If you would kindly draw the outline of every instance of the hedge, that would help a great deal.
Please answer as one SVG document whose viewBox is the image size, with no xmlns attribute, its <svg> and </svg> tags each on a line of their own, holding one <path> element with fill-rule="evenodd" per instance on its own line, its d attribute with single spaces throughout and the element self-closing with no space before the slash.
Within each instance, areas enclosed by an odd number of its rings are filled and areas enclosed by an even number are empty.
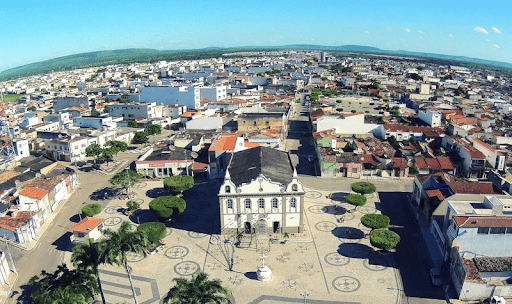
<svg viewBox="0 0 512 304">
<path fill-rule="evenodd" d="M 389 224 L 390 224 L 390 220 L 388 216 L 380 214 L 365 214 L 360 220 L 362 224 L 366 227 L 373 229 L 388 228 Z"/>
<path fill-rule="evenodd" d="M 183 212 L 186 208 L 186 202 L 181 198 L 174 196 L 162 196 L 152 200 L 149 204 L 150 210 L 155 213 L 160 220 L 167 220 L 172 217 L 178 215 Z"/>
<path fill-rule="evenodd" d="M 165 224 L 160 222 L 148 222 L 140 224 L 137 228 L 137 231 L 144 233 L 148 240 L 151 244 L 155 244 L 157 243 L 166 236 L 167 232 Z"/>
<path fill-rule="evenodd" d="M 91 203 L 93 204 L 88 204 L 82 207 L 81 209 L 81 213 L 85 216 L 91 217 L 101 212 L 102 211 L 102 207 L 100 204 L 96 203 Z"/>
<path fill-rule="evenodd" d="M 374 184 L 366 182 L 356 182 L 351 185 L 352 191 L 356 192 L 360 194 L 370 194 L 376 192 L 376 187 Z"/>
<path fill-rule="evenodd" d="M 194 180 L 192 176 L 184 175 L 178 175 L 176 176 L 172 176 L 165 178 L 163 182 L 165 190 L 173 194 L 178 194 L 191 188 L 194 186 Z"/>
<path fill-rule="evenodd" d="M 350 194 L 345 197 L 346 202 L 356 206 L 363 206 L 367 203 L 367 199 L 364 195 L 358 194 Z"/>
<path fill-rule="evenodd" d="M 370 232 L 370 242 L 372 246 L 385 250 L 390 250 L 396 247 L 400 240 L 400 236 L 394 232 L 386 229 L 375 229 Z"/>
</svg>

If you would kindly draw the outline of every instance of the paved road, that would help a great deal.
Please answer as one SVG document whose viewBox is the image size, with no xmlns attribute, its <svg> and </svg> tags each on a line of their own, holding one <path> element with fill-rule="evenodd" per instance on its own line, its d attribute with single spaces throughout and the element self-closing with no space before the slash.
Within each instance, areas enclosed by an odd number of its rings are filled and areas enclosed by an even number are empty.
<svg viewBox="0 0 512 304">
<path fill-rule="evenodd" d="M 11 248 L 18 272 L 18 277 L 13 287 L 14 295 L 5 302 L 8 303 L 26 303 L 30 302 L 28 296 L 32 290 L 30 286 L 26 285 L 29 279 L 34 275 L 39 274 L 42 270 L 53 271 L 62 263 L 65 252 L 70 250 L 69 236 L 70 236 L 69 228 L 75 224 L 76 216 L 84 203 L 90 203 L 94 202 L 99 203 L 104 207 L 108 204 L 109 200 L 101 201 L 93 201 L 88 197 L 96 190 L 105 187 L 110 186 L 109 180 L 112 175 L 107 175 L 96 171 L 86 172 L 78 170 L 79 174 L 80 184 L 78 189 L 70 196 L 42 236 L 41 235 L 35 248 L 29 251 L 23 251 L 19 249 L 11 247 Z M 139 154 L 127 153 L 120 153 L 115 160 L 124 160 L 131 163 Z M 124 169 L 125 166 L 117 168 L 117 171 Z"/>
</svg>

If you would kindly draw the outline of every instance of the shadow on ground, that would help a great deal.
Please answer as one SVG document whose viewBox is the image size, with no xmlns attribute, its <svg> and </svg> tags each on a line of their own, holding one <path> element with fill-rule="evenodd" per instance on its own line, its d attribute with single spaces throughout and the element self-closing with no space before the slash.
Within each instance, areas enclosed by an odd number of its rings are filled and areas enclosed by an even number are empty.
<svg viewBox="0 0 512 304">
<path fill-rule="evenodd" d="M 365 259 L 369 257 L 369 256 L 373 254 L 373 248 L 370 247 L 364 244 L 354 243 L 343 243 L 338 246 L 338 250 L 337 251 L 340 255 L 351 258 L 356 259 Z"/>
<path fill-rule="evenodd" d="M 13 296 L 10 297 L 13 297 L 17 295 L 19 296 L 16 299 L 16 303 L 32 303 L 32 298 L 31 300 L 30 295 L 34 290 L 35 292 L 36 286 L 34 285 L 29 285 L 27 281 L 27 283 L 20 286 L 21 291 L 17 290 L 13 291 Z"/>
<path fill-rule="evenodd" d="M 60 237 L 51 244 L 57 247 L 55 248 L 60 251 L 67 251 L 71 252 L 72 246 L 71 242 L 70 237 L 72 234 L 71 232 L 66 232 Z"/>
<path fill-rule="evenodd" d="M 148 196 L 150 198 L 156 198 L 162 196 L 170 195 L 170 193 L 166 191 L 163 187 L 158 187 L 146 191 L 146 196 Z"/>
<path fill-rule="evenodd" d="M 152 211 L 148 209 L 142 209 L 129 216 L 130 221 L 136 224 L 141 224 L 147 222 L 153 222 L 158 221 L 158 219 Z"/>
</svg>

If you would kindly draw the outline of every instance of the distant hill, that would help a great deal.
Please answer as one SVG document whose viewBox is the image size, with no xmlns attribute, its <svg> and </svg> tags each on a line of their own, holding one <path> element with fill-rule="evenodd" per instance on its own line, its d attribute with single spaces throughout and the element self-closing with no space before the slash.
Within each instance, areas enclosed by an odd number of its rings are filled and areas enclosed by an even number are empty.
<svg viewBox="0 0 512 304">
<path fill-rule="evenodd" d="M 382 50 L 378 48 L 372 47 L 355 45 L 333 46 L 325 46 L 305 44 L 291 44 L 293 45 L 275 46 L 251 46 L 231 48 L 226 48 L 210 47 L 202 49 L 184 50 L 169 50 L 163 51 L 151 49 L 140 49 L 138 48 L 91 52 L 60 57 L 44 61 L 33 63 L 10 69 L 0 72 L 0 79 L 1 81 L 32 75 L 50 73 L 48 72 L 115 64 L 126 64 L 140 62 L 147 62 L 200 59 L 219 57 L 224 53 L 242 51 L 274 50 L 291 49 L 320 50 L 346 52 L 355 52 L 373 54 L 403 55 L 429 59 L 439 60 L 472 66 L 477 65 L 495 69 L 501 72 L 512 73 L 512 64 L 510 63 L 472 58 L 461 56 L 455 56 L 418 52 Z"/>
</svg>

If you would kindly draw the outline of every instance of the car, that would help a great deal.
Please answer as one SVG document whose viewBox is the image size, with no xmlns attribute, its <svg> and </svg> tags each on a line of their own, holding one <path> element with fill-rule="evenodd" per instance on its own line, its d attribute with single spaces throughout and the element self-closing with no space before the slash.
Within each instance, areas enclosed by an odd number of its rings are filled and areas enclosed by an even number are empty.
<svg viewBox="0 0 512 304">
<path fill-rule="evenodd" d="M 430 271 L 430 275 L 431 281 L 434 286 L 441 286 L 442 284 L 441 276 L 440 275 L 439 270 L 435 268 L 431 268 Z"/>
<path fill-rule="evenodd" d="M 308 157 L 308 161 L 311 162 L 315 161 L 314 160 L 314 156 L 313 155 L 309 155 Z"/>
</svg>

